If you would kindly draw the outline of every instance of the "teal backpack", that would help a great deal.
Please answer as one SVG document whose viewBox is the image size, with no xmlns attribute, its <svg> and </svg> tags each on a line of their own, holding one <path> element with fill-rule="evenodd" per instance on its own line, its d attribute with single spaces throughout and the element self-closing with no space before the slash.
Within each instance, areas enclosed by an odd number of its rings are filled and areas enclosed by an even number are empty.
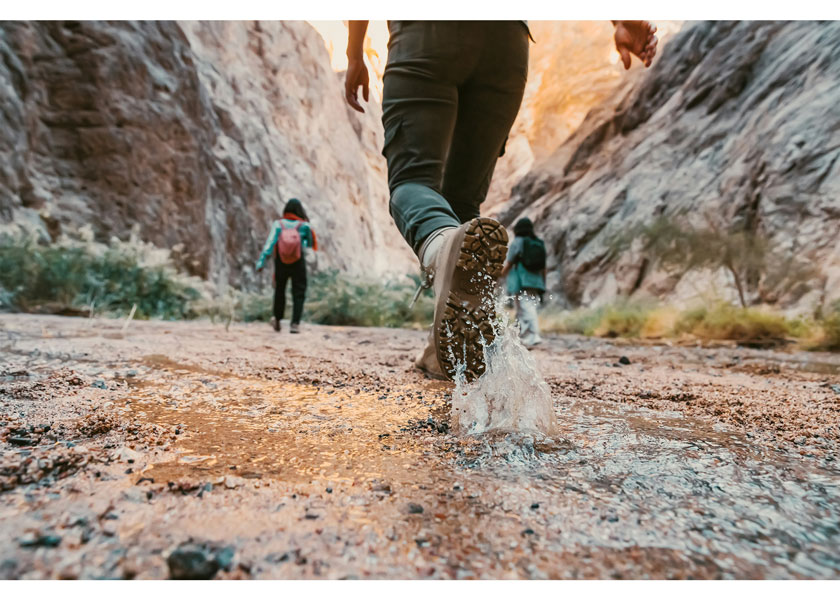
<svg viewBox="0 0 840 600">
<path fill-rule="evenodd" d="M 538 273 L 545 269 L 547 256 L 545 246 L 543 241 L 537 238 L 525 237 L 520 258 L 521 264 L 529 271 Z"/>
</svg>

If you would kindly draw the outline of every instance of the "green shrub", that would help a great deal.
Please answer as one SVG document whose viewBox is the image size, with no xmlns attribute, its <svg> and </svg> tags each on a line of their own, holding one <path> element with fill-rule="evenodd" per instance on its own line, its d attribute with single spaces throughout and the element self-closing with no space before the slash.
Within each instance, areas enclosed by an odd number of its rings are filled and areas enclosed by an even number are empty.
<svg viewBox="0 0 840 600">
<path fill-rule="evenodd" d="M 180 275 L 169 262 L 151 265 L 143 263 L 143 247 L 114 240 L 106 247 L 65 239 L 48 246 L 37 243 L 34 239 L 20 235 L 0 237 L 0 286 L 5 291 L 0 298 L 4 307 L 27 312 L 86 312 L 94 310 L 100 312 L 125 314 L 136 304 L 135 318 L 183 319 L 193 316 L 191 305 L 201 296 L 200 281 Z"/>
<path fill-rule="evenodd" d="M 304 318 L 311 322 L 329 325 L 398 327 L 411 326 L 418 328 L 426 327 L 431 324 L 434 309 L 433 296 L 430 290 L 421 295 L 414 307 L 409 306 L 419 283 L 419 277 L 409 277 L 385 281 L 358 279 L 342 275 L 336 269 L 318 273 L 311 277 L 304 309 Z"/>
</svg>

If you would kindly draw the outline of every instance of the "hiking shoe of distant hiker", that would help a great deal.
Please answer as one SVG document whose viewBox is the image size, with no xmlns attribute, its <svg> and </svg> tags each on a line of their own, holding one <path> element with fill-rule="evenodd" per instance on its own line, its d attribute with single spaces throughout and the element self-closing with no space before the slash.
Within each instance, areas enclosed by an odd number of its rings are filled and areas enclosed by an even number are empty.
<svg viewBox="0 0 840 600">
<path fill-rule="evenodd" d="M 448 379 L 441 369 L 439 363 L 433 334 L 430 331 L 428 343 L 423 351 L 414 362 L 415 368 L 431 379 L 446 380 Z"/>
<path fill-rule="evenodd" d="M 289 329 L 290 333 L 295 334 L 296 334 L 300 332 L 300 328 L 299 324 L 295 323 L 291 323 Z"/>
<path fill-rule="evenodd" d="M 280 320 L 274 317 L 272 317 L 270 322 L 272 327 L 276 332 L 280 332 L 281 330 L 281 325 Z"/>
<path fill-rule="evenodd" d="M 534 336 L 527 339 L 523 339 L 522 342 L 525 347 L 530 349 L 542 343 L 543 339 L 538 336 Z"/>
<path fill-rule="evenodd" d="M 494 219 L 479 217 L 447 233 L 434 259 L 434 271 L 435 310 L 433 330 L 435 348 L 440 368 L 449 379 L 455 379 L 459 365 L 463 365 L 463 375 L 467 382 L 474 381 L 486 371 L 483 342 L 488 347 L 495 339 L 495 298 L 496 280 L 501 273 L 507 250 L 508 235 L 504 227 Z"/>
</svg>

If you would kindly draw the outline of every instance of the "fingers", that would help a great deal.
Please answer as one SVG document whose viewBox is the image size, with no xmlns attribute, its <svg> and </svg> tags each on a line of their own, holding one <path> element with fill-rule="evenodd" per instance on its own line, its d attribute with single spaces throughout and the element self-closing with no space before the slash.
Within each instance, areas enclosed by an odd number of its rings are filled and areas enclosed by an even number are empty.
<svg viewBox="0 0 840 600">
<path fill-rule="evenodd" d="M 630 53 L 626 47 L 622 45 L 618 48 L 625 70 L 629 70 L 631 66 L 631 57 Z"/>
<path fill-rule="evenodd" d="M 646 30 L 646 38 L 642 50 L 637 54 L 647 68 L 650 66 L 656 53 L 656 48 L 658 41 L 655 35 L 657 27 L 644 20 L 643 25 Z"/>
<path fill-rule="evenodd" d="M 345 82 L 345 99 L 352 108 L 358 112 L 364 113 L 364 110 L 358 101 L 357 92 L 358 85 L 353 80 L 349 71 L 348 72 Z M 365 85 L 364 92 L 365 99 L 367 100 L 367 85 Z"/>
<path fill-rule="evenodd" d="M 645 57 L 644 61 L 646 66 L 650 66 L 651 63 L 656 54 L 656 50 L 658 42 L 658 40 L 655 36 L 652 41 L 648 45 L 645 50 Z"/>
</svg>

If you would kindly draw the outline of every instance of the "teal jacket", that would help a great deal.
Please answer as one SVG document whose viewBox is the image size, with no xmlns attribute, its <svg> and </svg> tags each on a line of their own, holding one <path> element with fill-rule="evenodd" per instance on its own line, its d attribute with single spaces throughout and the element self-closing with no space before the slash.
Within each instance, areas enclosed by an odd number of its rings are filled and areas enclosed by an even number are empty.
<svg viewBox="0 0 840 600">
<path fill-rule="evenodd" d="M 261 254 L 255 266 L 258 270 L 262 268 L 265 262 L 272 254 L 281 232 L 281 221 L 274 220 L 267 239 Z M 282 221 L 284 228 L 291 228 L 300 223 L 298 229 L 301 240 L 301 244 L 303 248 L 312 248 L 314 245 L 314 234 L 309 224 L 304 221 L 298 221 L 284 218 Z"/>
<path fill-rule="evenodd" d="M 520 237 L 516 237 L 508 249 L 507 261 L 513 265 L 507 277 L 507 290 L 509 295 L 517 295 L 524 289 L 535 289 L 543 292 L 546 290 L 545 283 L 542 273 L 534 272 L 530 271 L 523 266 L 519 260 L 523 249 L 524 239 Z"/>
</svg>

